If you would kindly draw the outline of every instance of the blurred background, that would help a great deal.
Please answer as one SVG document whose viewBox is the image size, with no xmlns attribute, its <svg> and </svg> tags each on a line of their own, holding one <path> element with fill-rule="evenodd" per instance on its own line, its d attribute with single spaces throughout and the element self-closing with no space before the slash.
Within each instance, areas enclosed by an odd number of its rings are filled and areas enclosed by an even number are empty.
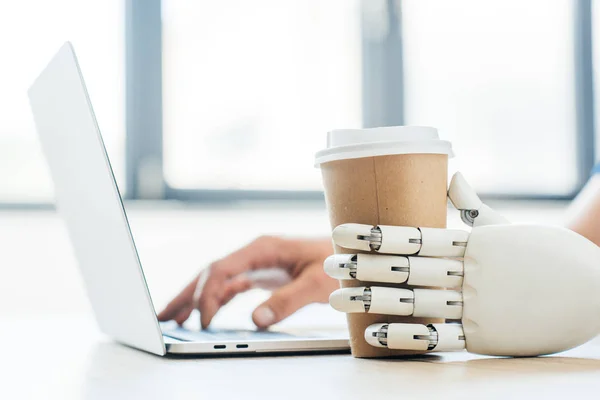
<svg viewBox="0 0 600 400">
<path fill-rule="evenodd" d="M 592 43 L 594 29 L 600 23 L 597 2 L 576 0 L 485 0 L 365 0 L 230 0 L 226 1 L 142 0 L 29 0 L 1 3 L 0 34 L 3 59 L 0 68 L 0 208 L 51 204 L 53 188 L 38 144 L 25 90 L 62 42 L 70 40 L 75 46 L 120 188 L 128 199 L 167 199 L 188 202 L 277 199 L 322 201 L 319 171 L 312 167 L 314 153 L 325 145 L 325 134 L 330 129 L 408 124 L 436 126 L 443 138 L 453 141 L 457 157 L 454 162 L 480 191 L 488 196 L 530 198 L 570 198 L 580 189 L 597 157 L 594 91 L 594 61 L 600 54 L 600 43 Z"/>
<path fill-rule="evenodd" d="M 324 147 L 327 130 L 408 124 L 438 127 L 441 137 L 453 142 L 456 155 L 451 169 L 461 169 L 476 189 L 514 221 L 561 223 L 564 207 L 584 184 L 598 156 L 596 91 L 599 87 L 600 43 L 592 40 L 600 24 L 600 2 L 588 0 L 252 0 L 52 0 L 0 1 L 0 296 L 0 316 L 83 311 L 90 315 L 66 229 L 53 211 L 52 185 L 34 128 L 26 90 L 57 49 L 68 39 L 75 47 L 121 192 L 126 198 L 126 206 L 148 282 L 157 308 L 162 307 L 200 268 L 262 234 L 326 237 L 329 231 L 318 169 L 313 168 L 314 153 Z M 244 315 L 249 324 L 250 301 Z"/>
</svg>

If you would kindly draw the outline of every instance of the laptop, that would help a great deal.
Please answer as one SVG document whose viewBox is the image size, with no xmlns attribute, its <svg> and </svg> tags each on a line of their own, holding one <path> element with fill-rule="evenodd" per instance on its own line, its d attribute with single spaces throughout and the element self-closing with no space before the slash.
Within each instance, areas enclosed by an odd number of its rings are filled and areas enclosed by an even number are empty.
<svg viewBox="0 0 600 400">
<path fill-rule="evenodd" d="M 114 175 L 72 45 L 66 42 L 30 87 L 28 93 L 36 127 L 54 184 L 57 208 L 66 225 L 99 328 L 120 343 L 157 355 L 178 354 L 211 355 L 254 353 L 300 353 L 349 351 L 348 337 L 333 337 L 315 332 L 300 336 L 285 332 L 220 330 L 196 331 L 158 322 Z"/>
</svg>

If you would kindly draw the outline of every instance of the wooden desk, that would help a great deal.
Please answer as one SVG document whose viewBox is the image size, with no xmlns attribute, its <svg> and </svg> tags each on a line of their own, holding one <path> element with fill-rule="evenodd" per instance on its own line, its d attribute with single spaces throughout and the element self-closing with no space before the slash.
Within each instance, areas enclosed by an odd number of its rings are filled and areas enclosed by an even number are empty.
<svg viewBox="0 0 600 400">
<path fill-rule="evenodd" d="M 359 360 L 343 355 L 179 359 L 157 357 L 116 344 L 99 334 L 92 318 L 64 230 L 55 215 L 49 212 L 5 212 L 0 214 L 0 338 L 3 345 L 0 360 L 0 399 L 79 399 L 208 398 L 357 399 L 370 400 L 443 398 L 448 399 L 535 399 L 600 398 L 600 339 L 575 349 L 552 357 L 514 359 L 480 357 L 463 353 L 449 353 L 402 360 Z M 188 209 L 134 210 L 130 216 L 154 300 L 159 307 L 202 265 L 261 233 L 327 234 L 327 221 L 322 210 L 271 209 L 267 210 L 192 210 Z M 506 209 L 512 220 L 559 222 L 562 212 L 560 205 L 530 206 Z M 218 316 L 221 322 L 234 321 L 243 327 L 250 326 L 249 311 L 267 294 L 253 291 Z M 217 243 L 198 255 L 197 239 L 218 223 L 240 225 L 228 243 Z M 343 317 L 329 310 L 318 310 L 323 319 L 319 324 L 343 327 Z M 313 311 L 307 308 L 292 323 L 298 323 Z"/>
</svg>

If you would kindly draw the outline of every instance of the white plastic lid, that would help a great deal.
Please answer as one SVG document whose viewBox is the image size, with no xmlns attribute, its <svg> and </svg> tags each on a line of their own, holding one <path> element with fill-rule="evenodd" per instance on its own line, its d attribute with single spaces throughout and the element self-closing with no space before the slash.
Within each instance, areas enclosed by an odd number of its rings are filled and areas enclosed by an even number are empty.
<svg viewBox="0 0 600 400">
<path fill-rule="evenodd" d="M 395 126 L 364 129 L 343 129 L 330 131 L 327 135 L 327 148 L 316 153 L 315 160 L 315 167 L 319 167 L 323 163 L 340 160 L 368 157 L 401 154 L 444 154 L 453 157 L 452 147 L 450 141 L 440 140 L 437 129 L 431 127 L 411 126 Z"/>
</svg>

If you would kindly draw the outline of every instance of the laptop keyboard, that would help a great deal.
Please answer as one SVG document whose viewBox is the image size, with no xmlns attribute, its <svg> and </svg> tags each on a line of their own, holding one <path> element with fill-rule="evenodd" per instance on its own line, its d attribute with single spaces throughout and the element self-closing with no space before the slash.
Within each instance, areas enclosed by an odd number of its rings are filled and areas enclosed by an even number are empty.
<svg viewBox="0 0 600 400">
<path fill-rule="evenodd" d="M 210 329 L 198 331 L 187 330 L 186 328 L 178 327 L 173 329 L 163 330 L 163 334 L 169 337 L 180 340 L 192 342 L 209 341 L 236 341 L 240 340 L 247 341 L 252 341 L 277 340 L 294 338 L 294 336 L 286 333 L 266 331 L 242 330 L 232 330 Z"/>
</svg>

